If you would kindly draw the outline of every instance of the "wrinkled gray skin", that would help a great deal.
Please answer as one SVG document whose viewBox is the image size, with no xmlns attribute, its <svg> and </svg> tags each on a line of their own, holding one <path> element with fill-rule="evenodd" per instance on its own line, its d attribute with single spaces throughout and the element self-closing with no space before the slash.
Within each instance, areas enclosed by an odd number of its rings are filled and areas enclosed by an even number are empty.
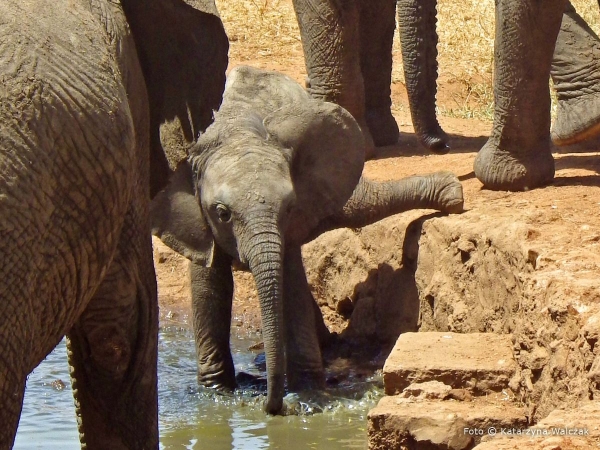
<svg viewBox="0 0 600 450">
<path fill-rule="evenodd" d="M 251 271 L 256 282 L 261 310 L 267 369 L 267 413 L 281 412 L 285 375 L 290 390 L 324 386 L 324 377 L 319 341 L 327 332 L 306 280 L 300 249 L 302 245 L 326 230 L 342 227 L 360 227 L 405 210 L 416 208 L 429 208 L 458 213 L 463 206 L 462 187 L 454 175 L 447 173 L 413 177 L 393 182 L 375 183 L 361 177 L 364 160 L 364 141 L 360 128 L 349 113 L 337 105 L 313 99 L 297 84 L 284 75 L 239 66 L 229 74 L 222 105 L 213 122 L 192 150 L 188 161 L 181 164 L 166 190 L 157 196 L 152 207 L 153 232 L 167 244 L 192 260 L 192 293 L 200 383 L 215 387 L 234 388 L 235 380 L 229 345 L 233 283 L 230 265 L 234 260 Z"/>
<path fill-rule="evenodd" d="M 418 139 L 423 146 L 436 153 L 445 153 L 449 150 L 448 137 L 441 128 L 436 118 L 435 109 L 437 70 L 436 0 L 293 0 L 303 45 L 308 76 L 308 90 L 313 97 L 339 104 L 351 113 L 364 131 L 368 158 L 374 153 L 373 145 L 378 146 L 396 144 L 399 134 L 398 127 L 391 113 L 391 95 L 392 48 L 395 26 L 395 16 L 397 8 L 406 84 L 413 123 Z"/>
<path fill-rule="evenodd" d="M 157 402 L 157 295 L 149 231 L 150 167 L 162 166 L 151 143 L 160 122 L 184 112 L 188 128 L 197 127 L 210 116 L 201 117 L 203 90 L 211 89 L 200 74 L 211 69 L 213 59 L 218 69 L 210 78 L 223 86 L 228 44 L 219 17 L 193 9 L 198 3 L 175 0 L 154 1 L 152 5 L 136 0 L 118 2 L 95 0 L 3 0 L 0 4 L 0 290 L 0 450 L 12 448 L 20 414 L 27 376 L 66 334 L 69 338 L 68 351 L 82 446 L 89 449 L 158 449 Z M 162 57 L 177 63 L 166 69 L 153 64 Z M 159 172 L 154 181 L 156 190 L 164 183 Z M 208 50 L 209 60 L 201 56 Z"/>
<path fill-rule="evenodd" d="M 551 182 L 554 176 L 551 137 L 558 146 L 575 143 L 600 135 L 600 41 L 567 0 L 527 1 L 499 0 L 496 4 L 496 29 L 494 67 L 495 75 L 494 94 L 495 100 L 494 123 L 491 136 L 479 153 L 474 164 L 475 175 L 490 189 L 519 191 L 534 188 Z M 550 135 L 550 100 L 548 80 L 551 74 L 558 96 L 558 116 Z"/>
</svg>

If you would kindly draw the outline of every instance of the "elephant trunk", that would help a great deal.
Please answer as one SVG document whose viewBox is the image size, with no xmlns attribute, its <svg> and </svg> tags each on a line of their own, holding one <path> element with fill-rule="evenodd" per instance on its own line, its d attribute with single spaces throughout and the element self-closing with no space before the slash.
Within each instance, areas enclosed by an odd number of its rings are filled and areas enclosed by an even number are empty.
<svg viewBox="0 0 600 450">
<path fill-rule="evenodd" d="M 255 230 L 253 235 L 247 242 L 246 247 L 241 249 L 246 256 L 250 270 L 254 277 L 257 289 L 262 319 L 262 328 L 267 367 L 267 379 L 268 389 L 265 409 L 267 413 L 274 414 L 281 412 L 283 404 L 285 369 L 283 312 L 282 296 L 283 292 L 283 244 L 281 234 L 276 223 L 269 226 L 260 225 L 260 230 Z"/>
<path fill-rule="evenodd" d="M 417 137 L 422 145 L 435 153 L 441 154 L 449 152 L 448 137 L 438 123 L 435 110 L 437 86 L 437 46 L 438 38 L 436 28 L 436 10 L 437 0 L 398 0 L 397 6 L 404 72 L 412 120 Z"/>
</svg>

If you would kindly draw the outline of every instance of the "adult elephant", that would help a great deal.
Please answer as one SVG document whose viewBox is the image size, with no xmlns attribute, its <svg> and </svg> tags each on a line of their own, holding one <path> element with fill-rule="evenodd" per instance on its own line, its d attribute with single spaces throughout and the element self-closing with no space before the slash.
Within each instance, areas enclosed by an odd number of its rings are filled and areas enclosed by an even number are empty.
<svg viewBox="0 0 600 450">
<path fill-rule="evenodd" d="M 196 1 L 164 0 L 155 2 L 92 0 L 3 0 L 0 7 L 0 279 L 0 449 L 12 448 L 20 414 L 27 376 L 66 334 L 82 446 L 91 449 L 158 449 L 156 365 L 157 361 L 157 297 L 149 228 L 150 181 L 157 191 L 163 183 L 161 168 L 165 161 L 156 139 L 159 123 L 179 116 L 189 131 L 206 126 L 222 92 L 228 42 L 219 18 L 212 13 L 199 10 Z M 150 166 L 157 169 L 152 181 Z"/>
<path fill-rule="evenodd" d="M 397 142 L 399 134 L 397 123 L 391 113 L 391 95 L 392 47 L 397 6 L 406 84 L 414 129 L 421 144 L 435 153 L 445 153 L 449 150 L 448 137 L 441 128 L 436 118 L 435 107 L 437 72 L 436 0 L 293 0 L 302 40 L 308 77 L 308 90 L 313 97 L 336 103 L 349 111 L 362 127 L 367 142 L 368 156 L 373 153 L 373 146 L 391 145 Z"/>
<path fill-rule="evenodd" d="M 152 210 L 154 232 L 165 243 L 192 260 L 192 295 L 200 383 L 215 387 L 234 388 L 235 376 L 229 346 L 233 284 L 231 266 L 234 261 L 251 271 L 256 282 L 261 312 L 267 367 L 267 412 L 276 414 L 282 410 L 285 375 L 291 390 L 324 386 L 324 377 L 318 332 L 326 330 L 306 279 L 300 250 L 302 245 L 327 230 L 342 227 L 361 227 L 393 214 L 415 208 L 429 208 L 458 213 L 463 207 L 462 186 L 454 175 L 446 172 L 383 183 L 372 182 L 361 177 L 364 160 L 364 143 L 360 128 L 349 113 L 337 105 L 310 98 L 303 88 L 284 75 L 240 66 L 229 74 L 221 107 L 211 125 L 191 150 L 189 161 L 179 167 L 168 187 L 154 199 Z"/>
<path fill-rule="evenodd" d="M 558 145 L 574 143 L 600 134 L 600 41 L 567 0 L 550 0 L 542 2 L 533 0 L 498 0 L 496 4 L 496 26 L 494 68 L 495 73 L 494 96 L 495 100 L 494 121 L 491 137 L 477 155 L 474 165 L 475 174 L 487 188 L 503 190 L 524 190 L 537 187 L 552 181 L 554 174 L 550 127 L 550 100 L 548 78 L 552 75 L 559 99 L 557 119 L 552 130 L 552 137 Z"/>
</svg>

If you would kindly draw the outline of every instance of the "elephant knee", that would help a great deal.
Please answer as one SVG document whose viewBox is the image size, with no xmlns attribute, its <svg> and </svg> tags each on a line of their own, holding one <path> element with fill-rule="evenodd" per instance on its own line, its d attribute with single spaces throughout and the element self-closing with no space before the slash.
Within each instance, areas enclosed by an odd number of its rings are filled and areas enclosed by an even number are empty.
<svg viewBox="0 0 600 450">
<path fill-rule="evenodd" d="M 88 336 L 88 340 L 90 347 L 91 360 L 93 361 L 95 367 L 105 374 L 113 378 L 121 378 L 125 373 L 129 365 L 131 357 L 131 347 L 129 341 L 122 331 L 114 326 L 103 326 L 96 330 Z"/>
</svg>

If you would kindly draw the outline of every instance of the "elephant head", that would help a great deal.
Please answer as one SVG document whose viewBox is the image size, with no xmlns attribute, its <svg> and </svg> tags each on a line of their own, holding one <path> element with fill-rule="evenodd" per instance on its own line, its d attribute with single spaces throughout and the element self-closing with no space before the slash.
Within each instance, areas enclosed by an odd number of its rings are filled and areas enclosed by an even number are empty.
<svg viewBox="0 0 600 450">
<path fill-rule="evenodd" d="M 323 218 L 341 210 L 351 195 L 361 176 L 364 158 L 364 143 L 361 131 L 350 114 L 337 105 L 311 99 L 299 85 L 283 75 L 239 66 L 228 77 L 222 105 L 212 124 L 192 149 L 188 160 L 178 168 L 168 188 L 160 193 L 153 205 L 154 231 L 164 242 L 197 263 L 210 266 L 217 250 L 226 253 L 251 271 L 256 281 L 262 317 L 267 367 L 268 392 L 266 410 L 273 414 L 281 411 L 284 388 L 285 368 L 282 292 L 284 251 L 287 246 L 300 246 Z M 197 204 L 194 230 L 189 228 L 189 207 L 194 200 Z"/>
</svg>

